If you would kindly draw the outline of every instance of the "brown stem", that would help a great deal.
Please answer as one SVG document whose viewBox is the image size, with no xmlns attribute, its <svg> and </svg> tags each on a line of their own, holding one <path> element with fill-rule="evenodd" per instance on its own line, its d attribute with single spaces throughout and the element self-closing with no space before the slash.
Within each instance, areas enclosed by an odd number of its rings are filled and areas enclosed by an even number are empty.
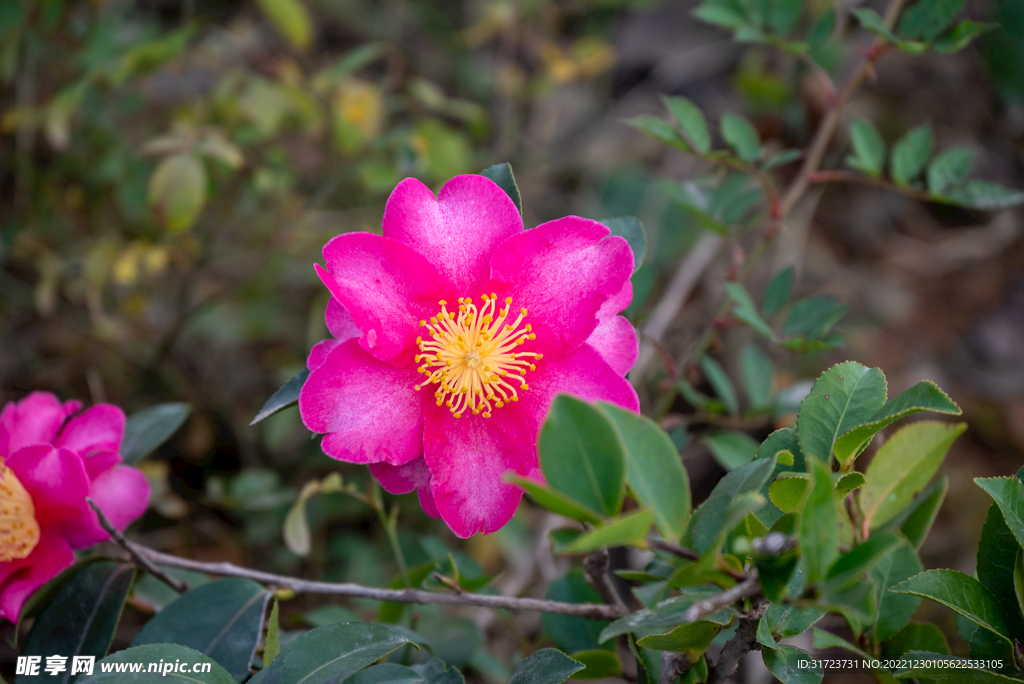
<svg viewBox="0 0 1024 684">
<path fill-rule="evenodd" d="M 760 602 L 747 616 L 740 619 L 735 636 L 724 647 L 717 662 L 711 672 L 706 684 L 716 684 L 726 681 L 735 671 L 742 656 L 751 651 L 761 649 L 756 637 L 758 623 L 767 608 L 767 602 Z"/>
<path fill-rule="evenodd" d="M 109 521 L 96 503 L 87 497 L 87 502 L 96 514 L 100 525 L 111 537 L 114 542 L 128 552 L 135 564 L 139 567 L 162 581 L 179 593 L 185 593 L 188 589 L 187 584 L 169 575 L 157 567 L 145 556 L 137 552 L 137 547 L 128 541 L 118 529 Z"/>
<path fill-rule="evenodd" d="M 686 672 L 692 665 L 689 656 L 683 653 L 676 653 L 668 651 L 664 651 L 662 657 L 662 668 L 658 684 L 672 684 L 675 680 Z"/>
<path fill-rule="evenodd" d="M 710 598 L 695 603 L 684 613 L 684 622 L 689 623 L 696 622 L 725 608 L 740 600 L 760 593 L 761 587 L 756 569 L 752 569 L 744 581 L 725 591 Z"/>
<path fill-rule="evenodd" d="M 933 199 L 929 193 L 922 189 L 911 187 L 903 187 L 879 177 L 875 177 L 842 170 L 815 171 L 809 178 L 810 184 L 833 183 L 857 183 L 882 188 L 892 192 L 901 194 L 924 201 L 929 201 Z"/>
</svg>

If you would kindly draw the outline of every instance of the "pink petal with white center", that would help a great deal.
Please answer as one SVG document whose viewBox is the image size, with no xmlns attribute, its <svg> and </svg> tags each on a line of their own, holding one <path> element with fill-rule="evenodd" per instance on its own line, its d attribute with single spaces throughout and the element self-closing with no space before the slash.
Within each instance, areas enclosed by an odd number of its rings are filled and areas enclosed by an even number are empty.
<svg viewBox="0 0 1024 684">
<path fill-rule="evenodd" d="M 149 504 L 150 488 L 145 476 L 137 469 L 126 466 L 118 466 L 104 472 L 92 481 L 89 491 L 89 496 L 100 508 L 108 520 L 118 529 L 122 531 L 145 512 Z M 100 525 L 96 513 L 91 507 L 73 519 L 52 525 L 51 529 L 62 536 L 73 549 L 83 548 L 109 539 L 109 535 Z"/>
<path fill-rule="evenodd" d="M 26 445 L 52 442 L 68 414 L 68 409 L 76 410 L 81 407 L 79 402 L 72 402 L 62 405 L 55 395 L 48 392 L 34 391 L 18 402 L 8 402 L 0 415 L 0 458 L 6 458 Z"/>
<path fill-rule="evenodd" d="M 428 319 L 439 311 L 439 299 L 455 299 L 442 276 L 423 256 L 399 241 L 367 233 L 351 233 L 336 236 L 324 246 L 323 254 L 327 267 L 314 266 L 321 279 L 339 303 L 346 308 L 364 336 L 359 343 L 376 358 L 402 366 L 413 366 L 416 349 L 415 339 L 422 334 L 419 325 L 420 320 Z"/>
<path fill-rule="evenodd" d="M 439 515 L 458 537 L 467 538 L 479 532 L 490 533 L 504 526 L 514 514 L 522 497 L 522 490 L 503 481 L 506 471 L 527 477 L 537 466 L 535 430 L 517 403 L 511 403 L 493 412 L 493 417 L 467 416 L 457 419 L 444 407 L 430 403 L 425 411 L 424 456 L 431 473 L 431 488 Z"/>
<path fill-rule="evenodd" d="M 484 288 L 484 292 L 495 291 L 501 300 L 511 296 L 512 317 L 521 308 L 529 309 L 525 323 L 532 324 L 537 339 L 522 350 L 542 352 L 546 360 L 555 361 L 577 350 L 597 327 L 599 310 L 607 300 L 621 293 L 632 272 L 633 256 L 628 243 L 621 237 L 608 235 L 609 229 L 596 221 L 571 216 L 546 223 L 506 240 L 497 250 L 491 260 L 492 279 Z"/>
<path fill-rule="evenodd" d="M 75 518 L 88 508 L 85 499 L 89 492 L 90 482 L 81 455 L 67 449 L 38 444 L 24 447 L 10 456 L 5 462 L 32 498 L 36 519 L 42 527 Z"/>
<path fill-rule="evenodd" d="M 489 261 L 496 248 L 506 239 L 523 231 L 522 218 L 514 203 L 504 191 L 488 178 L 478 175 L 460 175 L 446 183 L 436 198 L 427 187 L 415 178 L 407 178 L 396 187 L 387 201 L 383 221 L 383 235 L 407 244 L 421 254 L 438 269 L 460 295 L 472 296 L 489 277 Z"/>
<path fill-rule="evenodd" d="M 423 378 L 413 369 L 396 367 L 378 360 L 363 350 L 355 339 L 337 345 L 319 366 L 313 369 L 300 392 L 298 404 L 303 422 L 313 432 L 325 434 L 321 446 L 325 454 L 342 461 L 364 464 L 384 462 L 394 465 L 402 465 L 421 455 L 423 431 L 422 406 L 433 397 L 428 387 L 418 393 L 414 388 Z"/>
<path fill-rule="evenodd" d="M 325 321 L 329 331 L 332 336 L 339 341 L 343 341 L 361 336 L 362 333 L 352 317 L 351 313 L 342 305 L 338 301 L 332 297 L 328 302 L 325 313 Z"/>
<path fill-rule="evenodd" d="M 24 603 L 32 593 L 74 562 L 74 553 L 63 538 L 42 527 L 38 544 L 26 558 L 0 563 L 0 615 L 13 622 L 17 622 Z"/>
<path fill-rule="evenodd" d="M 636 363 L 639 351 L 637 334 L 631 323 L 624 316 L 615 316 L 602 319 L 588 339 L 586 344 L 596 350 L 607 363 L 620 375 L 625 375 Z"/>
<path fill-rule="evenodd" d="M 97 404 L 69 420 L 64 426 L 54 443 L 58 447 L 64 447 L 85 455 L 93 451 L 104 450 L 119 451 L 123 437 L 126 420 L 125 414 L 119 407 L 109 404 Z"/>
<path fill-rule="evenodd" d="M 405 494 L 417 489 L 421 507 L 428 516 L 436 518 L 440 517 L 434 502 L 430 487 L 430 472 L 423 457 L 420 457 L 400 466 L 394 466 L 384 463 L 369 464 L 369 470 L 385 490 L 393 494 Z"/>
</svg>

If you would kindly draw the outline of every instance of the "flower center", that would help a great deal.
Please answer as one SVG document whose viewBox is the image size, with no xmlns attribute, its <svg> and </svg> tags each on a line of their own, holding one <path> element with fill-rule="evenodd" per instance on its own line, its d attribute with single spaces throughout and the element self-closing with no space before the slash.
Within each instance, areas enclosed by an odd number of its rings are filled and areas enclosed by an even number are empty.
<svg viewBox="0 0 1024 684">
<path fill-rule="evenodd" d="M 34 506 L 31 498 L 11 469 L 0 462 L 0 563 L 27 557 L 38 543 L 40 534 L 39 524 L 35 518 Z"/>
<path fill-rule="evenodd" d="M 448 311 L 446 301 L 440 300 L 441 311 L 429 321 L 421 321 L 420 325 L 427 328 L 430 339 L 417 338 L 420 352 L 414 360 L 422 364 L 417 371 L 428 377 L 415 390 L 436 382 L 439 386 L 435 392 L 437 406 L 446 404 L 455 418 L 460 418 L 465 410 L 489 419 L 493 408 L 500 408 L 510 401 L 518 401 L 517 389 L 529 390 L 524 376 L 527 371 L 536 370 L 535 362 L 543 358 L 541 353 L 514 351 L 527 341 L 537 338 L 530 324 L 522 325 L 528 310 L 522 307 L 514 323 L 507 323 L 512 299 L 506 297 L 504 309 L 497 309 L 495 293 L 481 296 L 482 303 L 479 309 L 469 297 L 458 298 L 458 312 Z"/>
</svg>

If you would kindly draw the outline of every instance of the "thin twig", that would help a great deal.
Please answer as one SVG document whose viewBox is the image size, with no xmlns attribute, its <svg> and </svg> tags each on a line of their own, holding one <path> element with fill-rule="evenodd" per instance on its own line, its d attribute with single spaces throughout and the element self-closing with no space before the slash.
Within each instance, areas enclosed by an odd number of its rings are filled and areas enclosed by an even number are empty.
<svg viewBox="0 0 1024 684">
<path fill-rule="evenodd" d="M 662 655 L 662 668 L 660 676 L 658 680 L 658 684 L 672 684 L 692 666 L 689 656 L 684 653 L 677 653 L 669 651 L 664 651 Z"/>
<path fill-rule="evenodd" d="M 679 557 L 691 560 L 699 560 L 700 554 L 690 549 L 658 539 L 648 539 L 647 541 L 650 546 L 663 550 Z"/>
<path fill-rule="evenodd" d="M 881 188 L 897 194 L 902 194 L 923 201 L 930 201 L 934 199 L 928 192 L 920 188 L 899 186 L 882 178 L 840 170 L 827 170 L 814 172 L 809 179 L 810 184 L 833 183 L 857 183 Z"/>
<path fill-rule="evenodd" d="M 735 671 L 742 656 L 751 651 L 760 649 L 760 645 L 757 641 L 756 636 L 758 623 L 767 608 L 767 602 L 761 602 L 746 616 L 740 619 L 735 636 L 723 648 L 718 660 L 708 678 L 708 684 L 715 684 L 726 681 Z"/>
<path fill-rule="evenodd" d="M 188 591 L 188 585 L 180 580 L 172 577 L 157 567 L 143 555 L 137 552 L 137 546 L 128 541 L 118 529 L 109 521 L 96 503 L 92 499 L 86 498 L 87 502 L 96 514 L 100 526 L 111 536 L 112 540 L 127 552 L 137 566 L 156 577 L 179 593 Z"/>
<path fill-rule="evenodd" d="M 744 581 L 727 590 L 708 599 L 696 602 L 684 613 L 684 622 L 689 623 L 695 622 L 715 613 L 731 605 L 737 601 L 760 593 L 761 587 L 756 569 L 752 569 Z"/>
<path fill-rule="evenodd" d="M 538 599 L 489 595 L 466 592 L 459 594 L 439 593 L 414 589 L 387 589 L 364 586 L 352 583 L 335 583 L 312 581 L 244 568 L 225 562 L 201 562 L 159 552 L 130 542 L 126 542 L 137 553 L 160 565 L 185 569 L 217 575 L 247 578 L 268 585 L 289 588 L 298 593 L 366 598 L 374 600 L 418 604 L 450 604 L 479 606 L 500 609 L 533 611 L 567 615 L 591 619 L 614 620 L 629 612 L 612 606 L 589 603 L 578 604 Z"/>
</svg>

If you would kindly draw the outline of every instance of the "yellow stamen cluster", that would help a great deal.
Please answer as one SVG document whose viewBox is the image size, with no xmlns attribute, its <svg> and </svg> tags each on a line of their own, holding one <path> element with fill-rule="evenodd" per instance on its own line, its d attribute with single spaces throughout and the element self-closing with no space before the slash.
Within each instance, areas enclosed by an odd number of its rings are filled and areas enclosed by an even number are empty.
<svg viewBox="0 0 1024 684">
<path fill-rule="evenodd" d="M 495 293 L 481 295 L 482 305 L 478 308 L 469 297 L 458 298 L 458 311 L 449 311 L 445 300 L 440 300 L 441 311 L 428 321 L 420 321 L 420 325 L 428 329 L 429 339 L 417 338 L 420 352 L 414 360 L 422 365 L 417 370 L 428 378 L 414 389 L 434 383 L 440 384 L 435 393 L 437 405 L 446 405 L 456 419 L 467 411 L 489 418 L 493 409 L 518 400 L 517 390 L 529 390 L 524 376 L 526 372 L 536 370 L 535 362 L 540 361 L 543 354 L 527 351 L 515 351 L 528 341 L 537 338 L 530 324 L 522 324 L 528 313 L 526 308 L 521 308 L 515 322 L 507 323 L 512 300 L 506 297 L 504 308 L 497 309 Z"/>
<path fill-rule="evenodd" d="M 0 563 L 27 557 L 39 542 L 40 531 L 31 497 L 11 470 L 0 461 Z"/>
</svg>

